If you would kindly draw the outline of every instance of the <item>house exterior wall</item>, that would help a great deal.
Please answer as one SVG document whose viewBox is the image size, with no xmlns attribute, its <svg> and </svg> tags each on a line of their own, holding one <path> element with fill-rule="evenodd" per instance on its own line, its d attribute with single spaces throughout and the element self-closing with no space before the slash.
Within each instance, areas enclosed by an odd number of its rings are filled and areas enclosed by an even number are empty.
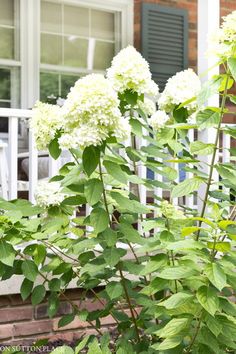
<svg viewBox="0 0 236 354">
<path fill-rule="evenodd" d="M 67 326 L 62 328 L 58 328 L 58 321 L 61 315 L 71 312 L 71 305 L 66 302 L 62 302 L 56 317 L 52 319 L 47 318 L 46 302 L 33 308 L 30 301 L 22 301 L 20 295 L 0 296 L 0 346 L 4 344 L 15 345 L 30 345 L 39 338 L 49 338 L 53 342 L 58 340 L 62 340 L 70 342 L 76 340 L 85 333 L 95 333 L 91 326 L 77 319 Z M 196 70 L 197 66 L 197 0 L 134 0 L 134 45 L 139 51 L 141 44 L 141 6 L 142 2 L 156 3 L 165 6 L 187 9 L 189 16 L 189 46 L 188 50 L 189 66 Z M 221 0 L 221 16 L 224 16 L 236 9 L 236 0 Z M 101 305 L 91 297 L 83 302 L 83 307 L 89 310 L 99 309 Z M 78 303 L 81 296 L 81 290 L 67 290 L 67 297 Z M 114 323 L 109 316 L 102 320 L 102 329 L 112 327 Z M 233 122 L 234 115 L 227 115 L 226 122 Z"/>
</svg>

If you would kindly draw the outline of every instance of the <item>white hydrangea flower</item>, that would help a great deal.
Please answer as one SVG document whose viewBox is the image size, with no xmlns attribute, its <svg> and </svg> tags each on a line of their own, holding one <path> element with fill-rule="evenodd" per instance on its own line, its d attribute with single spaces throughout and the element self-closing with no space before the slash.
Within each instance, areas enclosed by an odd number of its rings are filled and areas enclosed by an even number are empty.
<svg viewBox="0 0 236 354">
<path fill-rule="evenodd" d="M 65 149 L 72 148 L 84 148 L 91 145 L 99 145 L 110 135 L 116 136 L 122 117 L 119 107 L 118 93 L 114 90 L 110 81 L 104 78 L 104 76 L 100 74 L 91 74 L 79 79 L 72 88 L 63 106 L 62 110 L 64 118 L 64 133 L 59 140 L 60 146 Z"/>
<path fill-rule="evenodd" d="M 131 127 L 129 123 L 129 119 L 128 118 L 124 118 L 122 117 L 119 121 L 116 127 L 115 128 L 113 135 L 120 141 L 124 141 L 124 140 L 128 139 L 131 133 Z"/>
<path fill-rule="evenodd" d="M 62 149 L 80 148 L 83 149 L 88 146 L 92 145 L 97 146 L 97 145 L 101 145 L 102 141 L 106 139 L 108 136 L 108 134 L 106 130 L 94 125 L 84 124 L 85 125 L 81 125 L 78 129 L 73 129 L 71 133 L 67 133 L 62 135 L 59 139 L 59 145 L 60 145 Z"/>
<path fill-rule="evenodd" d="M 235 56 L 236 54 L 236 11 L 234 11 L 225 17 L 223 17 L 223 22 L 219 30 L 212 33 L 209 39 L 209 49 L 208 54 L 217 56 L 221 58 L 227 59 L 228 57 Z"/>
<path fill-rule="evenodd" d="M 156 96 L 159 92 L 158 87 L 151 78 L 151 74 L 148 63 L 136 49 L 132 46 L 128 46 L 120 51 L 117 55 L 113 58 L 111 67 L 107 71 L 107 78 L 111 81 L 114 88 L 118 92 L 122 93 L 126 90 L 132 90 L 140 94 L 147 94 L 152 96 Z"/>
<path fill-rule="evenodd" d="M 150 98 L 145 97 L 143 102 L 141 101 L 138 102 L 138 108 L 140 108 L 145 114 L 146 112 L 146 115 L 150 116 L 154 114 L 156 110 L 156 104 L 152 101 L 154 100 L 148 99 Z"/>
<path fill-rule="evenodd" d="M 167 112 L 171 112 L 175 106 L 180 104 L 192 98 L 197 96 L 201 89 L 201 83 L 199 78 L 192 69 L 188 69 L 183 71 L 179 72 L 172 77 L 168 79 L 167 83 L 163 92 L 162 92 L 158 101 L 159 108 Z M 196 109 L 197 105 L 196 100 L 187 104 L 183 107 L 187 108 L 190 113 Z"/>
<path fill-rule="evenodd" d="M 159 110 L 155 112 L 148 121 L 150 126 L 155 130 L 161 129 L 166 123 L 169 119 L 169 116 L 165 113 L 167 112 Z"/>
<path fill-rule="evenodd" d="M 163 215 L 167 218 L 170 219 L 184 219 L 186 218 L 183 212 L 175 207 L 174 205 L 170 204 L 167 200 L 163 200 L 160 205 L 160 212 L 159 214 L 160 216 Z"/>
<path fill-rule="evenodd" d="M 35 198 L 37 205 L 38 205 L 45 208 L 51 206 L 55 206 L 61 204 L 63 200 L 68 196 L 60 190 L 62 190 L 61 184 L 57 182 L 42 181 L 40 182 L 39 182 L 35 192 Z"/>
<path fill-rule="evenodd" d="M 34 135 L 36 141 L 36 145 L 39 150 L 43 150 L 47 148 L 50 141 L 54 138 L 56 131 L 61 129 L 62 123 L 61 108 L 58 106 L 44 103 L 37 101 L 32 111 L 33 112 L 32 117 L 30 120 L 30 127 Z"/>
<path fill-rule="evenodd" d="M 196 117 L 198 112 L 195 112 L 191 114 L 187 119 L 187 123 L 193 125 L 197 124 L 196 123 Z"/>
</svg>

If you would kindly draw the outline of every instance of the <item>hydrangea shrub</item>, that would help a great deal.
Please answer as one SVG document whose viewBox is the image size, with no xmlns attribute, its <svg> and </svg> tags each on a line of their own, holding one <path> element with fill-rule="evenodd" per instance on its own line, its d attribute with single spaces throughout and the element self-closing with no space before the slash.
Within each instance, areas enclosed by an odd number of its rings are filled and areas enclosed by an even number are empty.
<svg viewBox="0 0 236 354">
<path fill-rule="evenodd" d="M 133 47 L 124 48 L 114 59 L 105 79 L 102 75 L 93 74 L 77 80 L 62 108 L 37 103 L 31 124 L 39 150 L 46 147 L 54 158 L 58 158 L 64 148 L 69 150 L 73 160 L 62 167 L 56 177 L 39 185 L 36 194 L 37 206 L 22 200 L 0 201 L 1 214 L 0 271 L 3 280 L 15 274 L 23 274 L 24 280 L 21 286 L 21 295 L 23 300 L 31 296 L 32 305 L 36 305 L 44 300 L 46 291 L 49 291 L 48 314 L 51 318 L 56 315 L 61 298 L 72 303 L 72 312 L 60 319 L 59 326 L 63 327 L 77 317 L 89 323 L 97 331 L 97 336 L 87 336 L 79 341 L 74 353 L 104 354 L 161 353 L 171 354 L 192 353 L 197 354 L 234 353 L 236 349 L 236 307 L 235 302 L 236 278 L 235 268 L 236 262 L 235 242 L 236 238 L 236 168 L 234 163 L 215 162 L 221 130 L 235 138 L 236 129 L 222 126 L 227 102 L 236 103 L 236 97 L 229 91 L 236 79 L 236 58 L 234 49 L 236 41 L 236 11 L 226 18 L 220 31 L 221 35 L 218 44 L 223 45 L 227 50 L 219 52 L 219 61 L 224 71 L 202 87 L 196 74 L 190 69 L 177 74 L 168 80 L 165 90 L 159 96 L 157 85 L 152 81 L 148 63 Z M 68 299 L 65 292 L 72 280 L 84 290 L 80 301 L 90 292 L 102 306 L 102 310 L 86 311 Z M 210 144 L 200 141 L 189 142 L 188 131 L 192 129 L 213 129 L 217 130 L 215 140 Z M 181 200 L 190 195 L 196 195 L 201 184 L 206 187 L 202 210 L 186 207 Z M 103 334 L 101 330 L 101 318 L 112 315 L 116 327 L 111 341 L 109 332 Z M 139 176 L 138 171 L 142 166 L 164 177 L 164 181 Z M 218 92 L 221 99 L 221 107 L 206 107 L 207 98 Z M 183 168 L 194 176 L 179 183 L 175 183 L 181 163 Z M 144 205 L 141 201 L 141 188 L 144 184 L 153 197 L 152 201 Z M 209 174 L 203 173 L 201 156 L 210 156 Z M 169 197 L 165 201 L 154 194 L 157 187 L 169 192 Z M 82 217 L 77 213 L 85 203 L 91 207 L 88 216 Z M 212 179 L 215 168 L 221 177 L 218 183 Z M 74 351 L 66 346 L 59 351 L 68 354 Z M 140 136 L 146 143 L 137 148 Z M 179 206 L 173 205 L 173 198 L 179 198 Z M 235 149 L 231 149 L 231 154 L 235 157 Z M 174 162 L 175 168 L 169 165 Z"/>
</svg>

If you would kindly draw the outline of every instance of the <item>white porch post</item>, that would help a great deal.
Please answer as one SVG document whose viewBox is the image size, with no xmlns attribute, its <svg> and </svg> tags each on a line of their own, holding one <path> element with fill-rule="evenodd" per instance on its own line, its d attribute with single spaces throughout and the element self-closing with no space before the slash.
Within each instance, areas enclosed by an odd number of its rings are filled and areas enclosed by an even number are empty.
<svg viewBox="0 0 236 354">
<path fill-rule="evenodd" d="M 198 73 L 201 77 L 202 84 L 208 80 L 214 75 L 219 74 L 219 67 L 217 66 L 213 67 L 218 60 L 212 56 L 207 56 L 208 46 L 208 36 L 219 28 L 220 20 L 220 0 L 198 0 Z M 206 131 L 202 131 L 198 133 L 198 139 L 207 143 L 214 143 L 216 134 L 215 128 L 211 128 Z M 202 209 L 202 199 L 204 198 L 206 187 L 206 185 L 202 185 L 199 190 L 198 197 L 198 210 L 201 211 Z M 219 106 L 219 96 L 216 94 L 210 98 L 206 104 L 209 106 Z M 210 164 L 211 156 L 206 156 L 205 158 L 201 157 L 201 161 L 208 163 Z M 208 173 L 209 169 L 204 163 L 203 167 L 203 171 Z M 213 179 L 217 179 L 217 176 L 213 174 Z"/>
</svg>

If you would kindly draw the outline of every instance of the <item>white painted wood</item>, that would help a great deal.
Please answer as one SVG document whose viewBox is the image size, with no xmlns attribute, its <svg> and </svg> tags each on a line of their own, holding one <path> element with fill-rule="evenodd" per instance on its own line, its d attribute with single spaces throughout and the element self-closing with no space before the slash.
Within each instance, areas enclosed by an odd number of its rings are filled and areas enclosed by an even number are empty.
<svg viewBox="0 0 236 354">
<path fill-rule="evenodd" d="M 6 158 L 6 150 L 7 144 L 2 142 L 0 142 L 0 180 L 1 192 L 0 194 L 2 198 L 7 199 L 8 199 L 8 187 L 7 183 L 8 177 L 8 170 Z"/>
<path fill-rule="evenodd" d="M 29 132 L 29 199 L 33 204 L 35 201 L 35 196 L 34 198 L 35 191 L 38 181 L 38 152 L 35 145 L 35 140 L 33 135 L 32 132 Z"/>
<path fill-rule="evenodd" d="M 9 117 L 9 148 L 9 181 L 8 179 L 9 187 L 9 198 L 10 200 L 18 198 L 17 197 L 17 183 L 18 163 L 18 159 L 17 155 L 18 151 L 18 118 L 16 117 Z"/>
<path fill-rule="evenodd" d="M 51 178 L 57 174 L 60 167 L 60 157 L 56 160 L 54 160 L 50 155 L 49 158 L 49 178 Z"/>
<path fill-rule="evenodd" d="M 186 206 L 192 209 L 194 206 L 194 196 L 192 195 L 186 197 L 186 203 L 185 201 Z M 188 132 L 188 137 L 190 142 L 193 142 L 194 140 L 194 129 L 190 129 Z M 193 177 L 193 174 L 191 172 L 187 172 L 186 174 L 186 178 L 189 179 Z M 190 163 L 189 167 L 193 167 Z"/>
<path fill-rule="evenodd" d="M 213 33 L 219 28 L 220 20 L 220 0 L 198 0 L 198 74 L 204 76 L 200 76 L 203 83 L 212 77 L 212 75 L 219 74 L 219 67 L 214 65 L 217 63 L 217 58 L 211 56 L 207 56 L 206 54 L 208 50 L 208 40 L 209 36 Z M 212 143 L 215 141 L 216 131 L 214 128 L 199 132 L 198 139 L 207 143 Z M 201 213 L 202 207 L 202 201 L 205 195 L 206 185 L 202 184 L 199 190 L 198 197 L 198 209 Z M 210 163 L 211 156 L 201 157 L 200 158 L 203 162 L 202 166 L 204 172 L 208 173 L 209 167 L 206 165 Z M 219 106 L 219 99 L 218 95 L 214 95 L 208 100 L 207 105 L 210 106 Z M 217 180 L 217 176 L 215 172 L 212 179 Z"/>
</svg>

